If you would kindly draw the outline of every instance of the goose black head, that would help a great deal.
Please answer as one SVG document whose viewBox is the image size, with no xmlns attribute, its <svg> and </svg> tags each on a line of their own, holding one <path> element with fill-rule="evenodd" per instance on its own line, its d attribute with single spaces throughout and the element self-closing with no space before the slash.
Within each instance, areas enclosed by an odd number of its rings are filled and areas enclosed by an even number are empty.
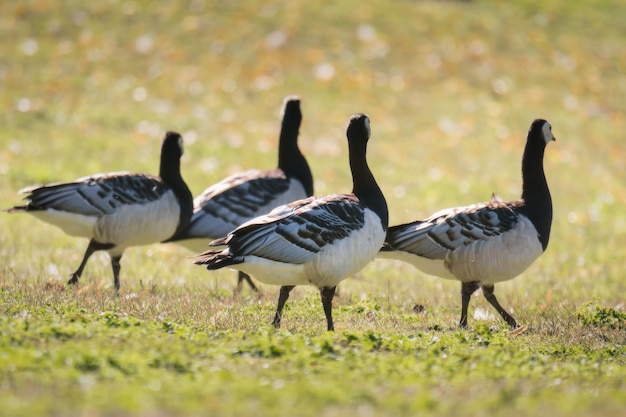
<svg viewBox="0 0 626 417">
<path fill-rule="evenodd" d="M 366 143 L 371 135 L 370 121 L 368 115 L 361 113 L 353 115 L 350 119 L 347 130 L 347 138 L 351 141 L 357 139 L 364 139 Z"/>
<path fill-rule="evenodd" d="M 528 139 L 537 138 L 534 140 L 542 140 L 545 147 L 549 142 L 557 140 L 552 133 L 551 124 L 547 120 L 541 119 L 534 120 L 529 129 L 528 135 Z"/>
<path fill-rule="evenodd" d="M 286 114 L 292 119 L 299 124 L 301 123 L 302 116 L 300 108 L 300 98 L 296 95 L 290 95 L 285 97 L 281 111 L 281 119 L 284 119 Z"/>
<path fill-rule="evenodd" d="M 162 149 L 162 155 L 167 155 L 168 158 L 180 158 L 184 154 L 183 139 L 179 133 L 168 131 L 165 135 L 163 142 Z"/>
</svg>

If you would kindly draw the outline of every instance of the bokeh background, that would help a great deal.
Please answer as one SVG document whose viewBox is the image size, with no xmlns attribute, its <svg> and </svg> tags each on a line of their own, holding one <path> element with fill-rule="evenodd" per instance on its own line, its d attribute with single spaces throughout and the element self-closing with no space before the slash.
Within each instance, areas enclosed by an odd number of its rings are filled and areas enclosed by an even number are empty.
<svg viewBox="0 0 626 417">
<path fill-rule="evenodd" d="M 391 224 L 423 218 L 440 209 L 488 200 L 494 191 L 504 200 L 517 199 L 521 192 L 520 162 L 527 130 L 535 117 L 550 120 L 557 140 L 546 149 L 545 169 L 556 209 L 549 250 L 523 276 L 495 288 L 501 303 L 544 335 L 575 327 L 576 310 L 588 303 L 624 312 L 625 305 L 626 237 L 626 3 L 618 0 L 422 1 L 345 0 L 340 2 L 280 1 L 17 0 L 0 2 L 0 208 L 20 203 L 19 189 L 34 184 L 71 180 L 91 173 L 122 170 L 157 173 L 160 144 L 165 130 L 181 131 L 186 143 L 182 172 L 194 195 L 231 173 L 250 168 L 273 168 L 276 164 L 281 102 L 286 95 L 300 95 L 304 117 L 299 143 L 313 170 L 316 194 L 351 191 L 344 126 L 352 113 L 369 113 L 373 131 L 368 152 L 370 165 L 389 202 Z M 204 301 L 220 308 L 218 295 L 231 294 L 235 275 L 227 270 L 212 275 L 186 262 L 189 252 L 170 244 L 128 250 L 122 263 L 122 290 L 134 296 L 129 314 L 142 319 L 170 316 L 212 329 L 255 329 L 269 321 L 277 288 L 267 286 L 254 314 L 242 309 L 233 316 L 206 314 L 189 307 L 159 311 L 159 304 L 141 299 L 149 287 L 157 297 L 173 288 L 199 287 Z M 426 306 L 427 316 L 407 323 L 392 323 L 422 330 L 452 326 L 458 320 L 459 284 L 427 277 L 400 262 L 376 261 L 340 287 L 336 322 L 345 329 L 383 331 L 370 322 L 352 318 L 349 304 L 379 296 L 378 304 L 409 312 L 416 303 Z M 86 244 L 32 218 L 0 213 L 0 260 L 3 292 L 21 283 L 39 288 L 63 283 L 80 260 Z M 309 300 L 312 315 L 291 312 L 284 324 L 298 333 L 317 332 L 321 314 L 314 289 L 301 289 L 292 295 L 294 302 Z M 107 256 L 93 256 L 82 279 L 87 293 L 111 286 Z M 107 307 L 112 301 L 98 299 L 84 309 Z M 576 343 L 596 345 L 588 339 L 577 333 Z M 471 306 L 489 309 L 478 297 Z"/>
<path fill-rule="evenodd" d="M 626 190 L 624 131 L 626 127 L 626 53 L 622 41 L 626 25 L 620 15 L 626 6 L 617 1 L 595 0 L 583 3 L 552 0 L 541 2 L 431 1 L 365 2 L 344 1 L 333 6 L 303 1 L 183 2 L 113 1 L 94 2 L 33 0 L 2 3 L 0 17 L 0 145 L 0 196 L 6 207 L 18 202 L 17 190 L 32 184 L 68 180 L 95 172 L 125 170 L 156 173 L 160 140 L 165 129 L 181 131 L 186 140 L 183 174 L 195 194 L 227 175 L 243 169 L 275 166 L 280 104 L 286 94 L 301 95 L 304 117 L 300 143 L 314 171 L 316 194 L 349 191 L 345 126 L 351 113 L 369 113 L 373 130 L 369 161 L 389 201 L 392 224 L 424 217 L 440 208 L 487 200 L 493 191 L 508 200 L 520 194 L 520 161 L 527 128 L 535 117 L 549 119 L 558 141 L 547 148 L 546 170 L 554 199 L 555 215 L 550 261 L 560 263 L 562 284 L 573 278 L 594 295 L 609 296 L 617 291 L 597 284 L 604 274 L 625 270 Z M 33 221 L 1 216 L 3 246 L 11 245 L 11 236 Z"/>
</svg>

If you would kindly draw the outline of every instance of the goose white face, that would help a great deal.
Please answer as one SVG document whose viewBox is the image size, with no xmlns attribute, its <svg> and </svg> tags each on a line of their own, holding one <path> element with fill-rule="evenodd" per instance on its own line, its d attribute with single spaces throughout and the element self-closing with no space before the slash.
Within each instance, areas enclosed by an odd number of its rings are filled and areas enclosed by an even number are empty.
<svg viewBox="0 0 626 417">
<path fill-rule="evenodd" d="M 182 137 L 179 137 L 178 141 L 178 145 L 180 150 L 181 156 L 184 154 L 183 140 Z"/>
<path fill-rule="evenodd" d="M 367 131 L 367 136 L 368 138 L 371 137 L 371 132 L 370 121 L 368 117 L 366 116 L 364 121 L 365 127 Z"/>
<path fill-rule="evenodd" d="M 555 140 L 555 139 L 551 131 L 551 124 L 547 121 L 543 124 L 542 129 L 542 133 L 546 144 L 550 142 Z"/>
</svg>

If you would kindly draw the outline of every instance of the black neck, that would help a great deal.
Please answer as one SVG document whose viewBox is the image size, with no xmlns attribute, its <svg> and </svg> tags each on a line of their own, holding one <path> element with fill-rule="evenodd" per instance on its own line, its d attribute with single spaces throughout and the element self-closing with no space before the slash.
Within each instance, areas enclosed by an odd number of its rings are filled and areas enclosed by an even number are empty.
<svg viewBox="0 0 626 417">
<path fill-rule="evenodd" d="M 538 141 L 532 141 L 528 140 L 525 149 L 522 161 L 522 169 L 523 191 L 521 196 L 525 203 L 523 207 L 519 210 L 528 217 L 535 227 L 539 235 L 539 239 L 545 251 L 547 247 L 550 235 L 553 212 L 552 202 L 550 193 L 544 171 L 543 165 L 543 161 L 545 149 L 545 143 Z"/>
<path fill-rule="evenodd" d="M 301 118 L 285 114 L 282 124 L 279 141 L 278 167 L 284 172 L 287 177 L 299 180 L 302 184 L 308 197 L 313 195 L 313 180 L 311 171 L 307 161 L 299 149 L 297 140 L 298 138 Z"/>
<path fill-rule="evenodd" d="M 376 213 L 380 218 L 384 230 L 388 229 L 388 208 L 385 198 L 372 173 L 367 163 L 366 156 L 366 148 L 365 144 L 351 144 L 349 141 L 349 159 L 353 182 L 353 188 L 352 193 L 367 207 Z"/>
<path fill-rule="evenodd" d="M 172 238 L 187 227 L 189 225 L 193 211 L 193 197 L 191 192 L 181 176 L 180 167 L 180 157 L 174 157 L 166 155 L 166 152 L 162 152 L 161 157 L 160 168 L 159 175 L 163 182 L 170 186 L 180 205 L 180 213 L 178 226 Z"/>
</svg>

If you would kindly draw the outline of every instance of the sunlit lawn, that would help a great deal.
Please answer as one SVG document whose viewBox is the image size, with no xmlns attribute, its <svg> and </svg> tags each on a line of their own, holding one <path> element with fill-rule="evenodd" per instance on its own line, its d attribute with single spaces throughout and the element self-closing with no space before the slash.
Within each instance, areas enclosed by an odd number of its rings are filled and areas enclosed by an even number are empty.
<svg viewBox="0 0 626 417">
<path fill-rule="evenodd" d="M 425 276 L 402 263 L 377 260 L 340 286 L 335 305 L 336 334 L 327 334 L 316 290 L 298 287 L 288 305 L 280 332 L 268 326 L 279 289 L 265 285 L 259 298 L 247 291 L 234 298 L 235 272 L 212 273 L 191 264 L 186 250 L 170 245 L 128 249 L 122 263 L 122 295 L 114 298 L 107 256 L 93 256 L 78 288 L 67 290 L 63 284 L 80 261 L 86 244 L 28 216 L 0 214 L 0 415 L 298 415 L 309 416 L 472 415 L 615 416 L 626 411 L 625 293 L 626 248 L 626 102 L 625 5 L 618 1 L 424 2 L 345 1 L 330 7 L 314 2 L 176 2 L 110 1 L 96 2 L 32 0 L 0 3 L 0 200 L 4 209 L 21 201 L 16 191 L 31 184 L 69 180 L 96 172 L 123 170 L 156 173 L 161 137 L 166 130 L 179 130 L 185 138 L 184 177 L 195 194 L 228 174 L 247 168 L 275 167 L 280 105 L 285 95 L 299 94 L 304 114 L 300 144 L 312 167 L 317 194 L 350 191 L 345 125 L 353 112 L 369 113 L 373 133 L 368 152 L 370 164 L 389 202 L 391 224 L 422 218 L 441 208 L 487 200 L 495 190 L 503 199 L 516 199 L 521 192 L 520 162 L 526 131 L 534 117 L 549 119 L 557 140 L 546 149 L 545 168 L 554 201 L 555 215 L 549 249 L 523 276 L 495 287 L 499 299 L 529 331 L 513 338 L 480 295 L 472 299 L 469 330 L 457 330 L 460 284 Z M 422 314 L 412 312 L 415 304 L 426 306 Z"/>
</svg>

